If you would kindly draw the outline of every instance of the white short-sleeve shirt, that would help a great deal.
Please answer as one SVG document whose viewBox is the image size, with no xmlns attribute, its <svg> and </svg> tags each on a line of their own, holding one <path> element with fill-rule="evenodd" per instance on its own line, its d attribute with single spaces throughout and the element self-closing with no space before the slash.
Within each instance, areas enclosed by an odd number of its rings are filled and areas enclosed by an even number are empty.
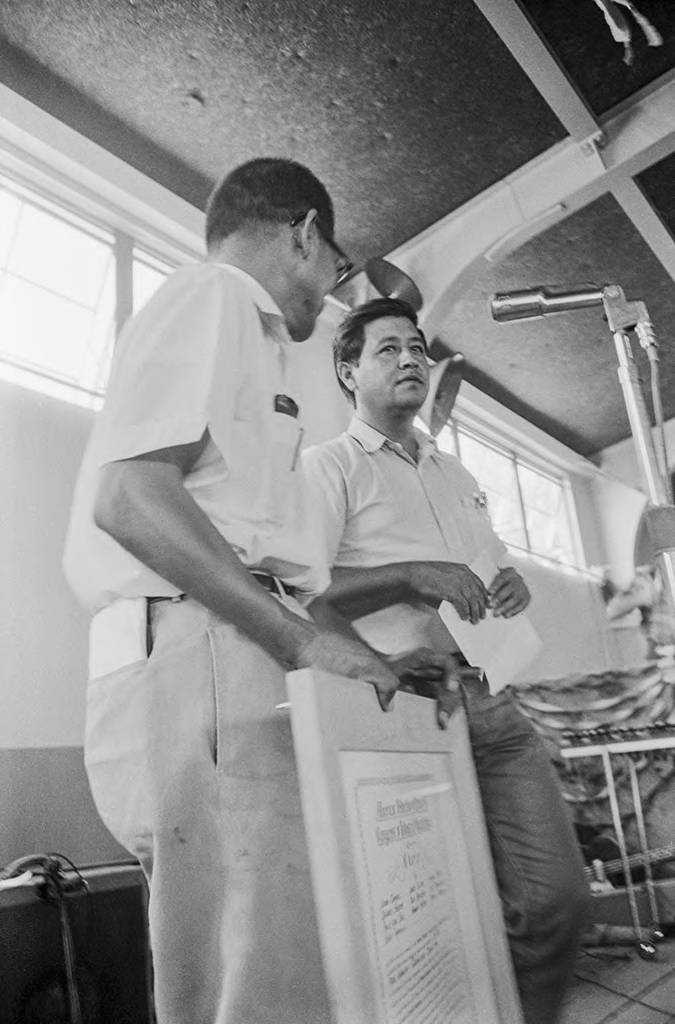
<svg viewBox="0 0 675 1024">
<path fill-rule="evenodd" d="M 278 395 L 294 397 L 285 353 L 291 342 L 280 310 L 265 289 L 249 275 L 227 264 L 205 263 L 178 269 L 123 330 L 117 344 L 104 409 L 98 414 L 78 478 L 64 556 L 64 568 L 70 584 L 84 605 L 94 612 L 120 598 L 175 595 L 177 589 L 140 562 L 94 524 L 93 511 L 98 472 L 103 465 L 167 447 L 196 442 L 208 429 L 210 440 L 198 462 L 184 480 L 187 489 L 247 567 L 269 572 L 310 595 L 324 590 L 329 578 L 309 511 L 299 451 L 302 433 L 300 418 L 278 410 L 289 406 L 274 400 Z"/>
<path fill-rule="evenodd" d="M 398 562 L 432 560 L 470 564 L 480 552 L 487 551 L 497 563 L 507 550 L 493 530 L 479 485 L 456 457 L 439 451 L 433 439 L 417 431 L 419 454 L 416 462 L 404 448 L 355 416 L 346 432 L 331 441 L 308 449 L 302 457 L 315 508 L 321 513 L 327 560 L 336 567 L 374 567 Z M 420 646 L 449 651 L 457 648 L 435 610 L 421 604 L 396 604 L 354 621 L 355 628 L 375 649 L 387 654 L 399 654 Z"/>
</svg>

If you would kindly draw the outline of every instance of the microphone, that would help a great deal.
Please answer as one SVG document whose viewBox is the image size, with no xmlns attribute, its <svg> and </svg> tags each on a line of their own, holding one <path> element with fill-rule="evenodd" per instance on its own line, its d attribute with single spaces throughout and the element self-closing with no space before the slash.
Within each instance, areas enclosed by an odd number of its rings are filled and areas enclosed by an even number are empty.
<svg viewBox="0 0 675 1024">
<path fill-rule="evenodd" d="M 551 313 L 556 313 L 602 305 L 604 296 L 604 289 L 595 285 L 587 285 L 575 289 L 571 289 L 554 286 L 543 286 L 494 295 L 490 303 L 491 314 L 494 320 L 501 323 L 537 317 Z"/>
</svg>

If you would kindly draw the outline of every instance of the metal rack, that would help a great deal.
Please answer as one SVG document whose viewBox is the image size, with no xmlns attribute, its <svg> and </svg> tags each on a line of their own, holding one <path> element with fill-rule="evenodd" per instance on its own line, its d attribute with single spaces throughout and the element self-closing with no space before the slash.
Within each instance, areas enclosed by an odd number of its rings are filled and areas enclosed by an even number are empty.
<svg viewBox="0 0 675 1024">
<path fill-rule="evenodd" d="M 610 810 L 619 849 L 630 914 L 640 955 L 646 959 L 655 959 L 657 944 L 664 936 L 660 923 L 642 800 L 639 785 L 636 757 L 658 750 L 675 750 L 675 732 L 672 725 L 657 723 L 642 728 L 595 729 L 569 734 L 566 738 L 577 743 L 560 749 L 561 756 L 568 760 L 596 757 L 600 759 L 604 773 Z M 631 863 L 636 861 L 628 853 L 625 832 L 620 810 L 612 758 L 621 756 L 625 759 L 629 775 L 631 796 L 640 851 L 639 864 L 644 870 L 644 885 L 651 919 L 647 927 L 642 927 L 636 897 L 636 887 L 631 874 Z"/>
</svg>

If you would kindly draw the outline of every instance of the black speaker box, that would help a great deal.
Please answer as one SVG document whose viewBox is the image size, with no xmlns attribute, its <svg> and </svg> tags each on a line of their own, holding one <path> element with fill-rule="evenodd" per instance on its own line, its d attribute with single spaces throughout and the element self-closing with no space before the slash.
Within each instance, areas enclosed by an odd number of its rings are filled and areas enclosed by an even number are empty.
<svg viewBox="0 0 675 1024">
<path fill-rule="evenodd" d="M 80 869 L 89 889 L 64 895 L 62 903 L 68 917 L 75 951 L 76 979 L 83 1024 L 152 1024 L 151 971 L 147 926 L 147 903 L 145 880 L 137 864 L 113 864 Z M 39 878 L 17 887 L 0 889 L 0 1024 L 69 1024 L 65 964 L 59 904 L 41 899 Z M 68 879 L 77 883 L 76 872 L 66 872 Z"/>
<path fill-rule="evenodd" d="M 592 923 L 603 924 L 632 926 L 632 920 L 627 890 L 621 886 L 594 896 L 592 902 Z M 675 878 L 654 880 L 654 893 L 659 915 L 658 922 L 669 929 L 675 925 Z M 634 886 L 635 902 L 641 926 L 647 929 L 652 923 L 651 905 L 643 882 Z"/>
</svg>

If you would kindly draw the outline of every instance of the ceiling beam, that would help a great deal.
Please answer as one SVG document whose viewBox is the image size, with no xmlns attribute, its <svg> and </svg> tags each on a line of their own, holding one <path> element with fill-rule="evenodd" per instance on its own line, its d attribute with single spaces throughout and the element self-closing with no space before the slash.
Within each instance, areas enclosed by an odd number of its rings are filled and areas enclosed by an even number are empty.
<svg viewBox="0 0 675 1024">
<path fill-rule="evenodd" d="M 632 177 L 624 176 L 613 182 L 611 192 L 614 197 L 653 251 L 671 277 L 675 282 L 675 240 L 643 192 L 639 185 Z"/>
<path fill-rule="evenodd" d="M 572 137 L 579 142 L 602 133 L 596 119 L 567 74 L 526 14 L 515 0 L 473 0 L 476 5 L 498 35 Z"/>
<path fill-rule="evenodd" d="M 668 76 L 651 92 L 601 123 L 607 143 L 603 148 L 569 138 L 532 160 L 391 253 L 392 261 L 412 276 L 424 296 L 423 320 L 430 331 L 439 330 L 450 308 L 488 261 L 494 263 L 529 239 L 610 190 L 615 186 L 627 195 L 627 179 L 675 151 L 675 76 Z M 667 259 L 667 245 L 662 233 L 657 235 L 652 211 L 650 233 Z M 647 210 L 641 207 L 640 215 L 647 231 Z M 633 199 L 634 213 L 637 209 L 637 200 Z"/>
<path fill-rule="evenodd" d="M 618 169 L 621 174 L 637 175 L 675 150 L 675 118 L 673 114 L 675 98 L 675 68 L 635 97 L 609 113 L 602 123 L 604 131 L 603 158 L 609 170 Z"/>
<path fill-rule="evenodd" d="M 152 245 L 158 237 L 166 242 L 168 249 L 176 248 L 176 258 L 181 261 L 189 257 L 199 258 L 203 252 L 203 214 L 181 198 L 4 85 L 0 84 L 0 169 L 24 182 L 95 217 L 103 215 L 107 224 L 131 233 L 140 241 L 146 237 Z"/>
</svg>

